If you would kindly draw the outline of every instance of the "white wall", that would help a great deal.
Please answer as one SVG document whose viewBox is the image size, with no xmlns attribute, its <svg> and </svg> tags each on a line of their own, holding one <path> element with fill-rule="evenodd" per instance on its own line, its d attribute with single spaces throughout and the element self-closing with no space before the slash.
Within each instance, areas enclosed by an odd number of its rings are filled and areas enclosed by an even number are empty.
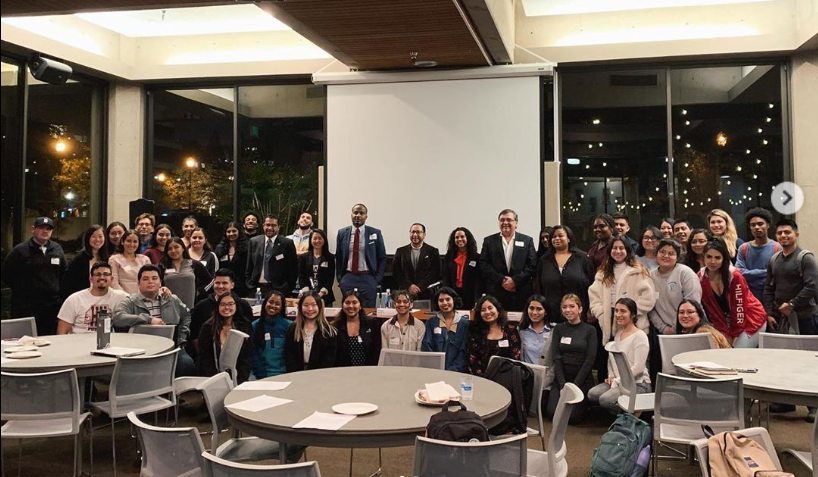
<svg viewBox="0 0 818 477">
<path fill-rule="evenodd" d="M 794 172 L 795 181 L 803 190 L 805 198 L 805 205 L 796 215 L 796 220 L 799 224 L 800 234 L 802 246 L 811 250 L 818 250 L 818 169 L 816 165 L 818 146 L 818 78 L 818 50 L 794 55 L 791 64 L 791 120 Z"/>
</svg>

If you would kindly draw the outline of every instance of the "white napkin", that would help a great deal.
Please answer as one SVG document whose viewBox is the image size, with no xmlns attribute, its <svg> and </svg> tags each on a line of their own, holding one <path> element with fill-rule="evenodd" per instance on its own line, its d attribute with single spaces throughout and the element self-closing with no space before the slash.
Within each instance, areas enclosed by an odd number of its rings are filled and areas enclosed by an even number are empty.
<svg viewBox="0 0 818 477">
<path fill-rule="evenodd" d="M 273 397 L 266 395 L 261 395 L 253 398 L 224 406 L 236 410 L 240 410 L 252 412 L 256 412 L 268 409 L 292 402 L 292 400 Z"/>
<path fill-rule="evenodd" d="M 259 380 L 257 381 L 247 381 L 237 386 L 234 390 L 268 390 L 273 391 L 282 390 L 288 387 L 292 382 L 264 381 Z"/>
<path fill-rule="evenodd" d="M 450 385 L 442 381 L 434 383 L 426 383 L 425 385 L 427 398 L 431 401 L 437 402 L 441 402 L 459 398 L 460 394 Z"/>
<path fill-rule="evenodd" d="M 324 413 L 316 411 L 311 415 L 293 426 L 293 428 L 307 428 L 327 430 L 338 430 L 356 417 L 355 415 L 350 415 L 331 413 Z"/>
</svg>

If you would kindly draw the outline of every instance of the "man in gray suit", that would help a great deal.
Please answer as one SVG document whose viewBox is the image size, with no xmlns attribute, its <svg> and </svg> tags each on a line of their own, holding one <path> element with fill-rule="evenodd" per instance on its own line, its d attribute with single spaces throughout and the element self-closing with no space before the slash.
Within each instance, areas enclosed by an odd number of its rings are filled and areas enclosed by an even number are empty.
<svg viewBox="0 0 818 477">
<path fill-rule="evenodd" d="M 246 281 L 248 289 L 260 288 L 264 295 L 273 290 L 279 291 L 288 297 L 295 287 L 298 271 L 298 266 L 295 247 L 292 241 L 279 234 L 279 222 L 275 216 L 267 215 L 264 219 L 263 226 L 264 234 L 251 238 L 248 244 L 248 263 L 246 269 Z"/>
</svg>

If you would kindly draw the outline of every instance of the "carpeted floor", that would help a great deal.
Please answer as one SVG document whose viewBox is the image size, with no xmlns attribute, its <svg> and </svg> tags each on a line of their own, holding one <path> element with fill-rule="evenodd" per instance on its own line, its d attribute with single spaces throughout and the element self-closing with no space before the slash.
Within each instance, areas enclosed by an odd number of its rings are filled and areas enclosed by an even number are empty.
<svg viewBox="0 0 818 477">
<path fill-rule="evenodd" d="M 53 477 L 71 474 L 72 442 L 70 438 L 33 439 L 23 443 L 22 475 L 33 477 Z M 592 454 L 602 435 L 614 418 L 601 410 L 595 410 L 583 424 L 569 427 L 567 438 L 569 476 L 587 476 Z M 771 422 L 771 435 L 779 451 L 789 447 L 807 451 L 811 437 L 811 424 L 806 421 L 806 408 L 799 407 L 797 412 L 773 416 Z M 323 477 L 343 477 L 349 475 L 349 449 L 311 448 L 307 450 L 309 460 L 317 460 Z M 129 477 L 139 475 L 139 458 L 135 452 L 136 442 L 130 437 L 128 423 L 118 423 L 116 432 L 118 463 L 117 476 Z M 94 432 L 95 475 L 112 476 L 110 428 L 104 418 L 96 418 L 95 427 L 104 426 Z M 411 476 L 413 467 L 413 447 L 383 448 L 383 477 Z M 198 427 L 202 432 L 210 429 L 209 419 L 200 399 L 191 394 L 181 413 L 180 425 Z M 353 476 L 369 476 L 377 467 L 377 449 L 360 449 L 355 451 Z M 700 476 L 698 464 L 681 461 L 660 461 L 660 476 Z M 3 439 L 3 462 L 6 475 L 15 475 L 17 471 L 17 442 Z M 809 477 L 809 472 L 790 456 L 780 454 L 784 468 L 798 477 Z M 541 448 L 540 438 L 529 438 L 529 448 Z M 84 464 L 88 470 L 88 440 L 84 444 Z M 203 436 L 203 440 L 208 448 L 210 436 Z M 546 433 L 551 429 L 546 422 Z"/>
</svg>

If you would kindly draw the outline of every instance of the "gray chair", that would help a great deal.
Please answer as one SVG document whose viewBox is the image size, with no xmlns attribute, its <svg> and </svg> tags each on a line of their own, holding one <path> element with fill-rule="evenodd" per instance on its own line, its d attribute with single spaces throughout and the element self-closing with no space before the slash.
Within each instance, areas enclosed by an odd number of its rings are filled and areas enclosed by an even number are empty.
<svg viewBox="0 0 818 477">
<path fill-rule="evenodd" d="M 26 336 L 37 337 L 37 331 L 36 322 L 34 317 L 24 317 L 26 318 L 6 319 L 0 320 L 0 339 L 14 339 Z"/>
<path fill-rule="evenodd" d="M 90 470 L 93 475 L 93 430 L 90 424 L 90 413 L 82 413 L 78 381 L 76 370 L 71 369 L 59 371 L 33 374 L 21 374 L 2 372 L 0 388 L 0 420 L 4 421 L 0 435 L 1 439 L 18 439 L 20 459 L 20 470 L 22 466 L 22 439 L 67 436 L 74 436 L 74 453 L 73 476 L 82 472 L 81 448 L 82 441 L 81 428 L 84 423 L 89 423 L 90 449 L 91 453 Z M 39 456 L 41 459 L 48 456 Z"/>
<path fill-rule="evenodd" d="M 415 300 L 413 303 L 413 307 L 416 309 L 426 311 L 431 311 L 432 309 L 432 305 L 431 300 Z"/>
<path fill-rule="evenodd" d="M 584 398 L 583 392 L 574 383 L 566 383 L 561 391 L 560 397 L 554 414 L 546 452 L 531 449 L 527 450 L 527 468 L 526 475 L 532 477 L 566 477 L 568 473 L 568 467 L 566 459 L 567 449 L 565 438 L 573 406 L 582 402 Z"/>
<path fill-rule="evenodd" d="M 783 451 L 784 452 L 792 455 L 808 468 L 812 471 L 814 477 L 818 475 L 818 419 L 813 419 L 813 431 L 812 448 L 811 452 L 804 451 L 800 451 L 788 448 Z"/>
<path fill-rule="evenodd" d="M 751 428 L 738 430 L 737 433 L 741 434 L 755 441 L 759 444 L 766 450 L 775 466 L 775 469 L 759 469 L 762 470 L 774 470 L 781 471 L 782 468 L 774 446 L 767 429 L 760 427 Z M 702 438 L 695 441 L 691 444 L 695 449 L 696 454 L 703 477 L 711 477 L 709 466 L 709 451 L 707 438 Z"/>
<path fill-rule="evenodd" d="M 654 408 L 655 393 L 637 393 L 637 386 L 631 368 L 630 364 L 625 354 L 618 350 L 613 343 L 609 343 L 606 348 L 614 360 L 620 379 L 620 395 L 618 399 L 619 408 L 631 414 L 638 412 L 652 411 Z"/>
<path fill-rule="evenodd" d="M 414 469 L 413 476 L 418 477 L 436 477 L 441 475 L 456 476 L 478 475 L 492 477 L 501 477 L 526 477 L 527 450 L 526 433 L 506 438 L 484 442 L 456 442 L 439 440 L 417 436 L 415 442 Z"/>
<path fill-rule="evenodd" d="M 714 349 L 715 345 L 709 333 L 694 333 L 696 334 L 676 335 L 658 335 L 659 341 L 660 353 L 662 361 L 662 372 L 666 374 L 673 375 L 677 374 L 674 366 L 672 362 L 672 358 L 679 354 L 691 351 Z"/>
<path fill-rule="evenodd" d="M 653 453 L 654 476 L 658 475 L 656 460 L 660 458 L 657 444 L 680 444 L 689 446 L 702 437 L 702 425 L 707 424 L 717 433 L 725 431 L 734 431 L 745 427 L 745 420 L 742 378 L 736 377 L 713 379 L 701 379 L 669 375 L 660 372 L 657 377 L 654 412 Z"/>
<path fill-rule="evenodd" d="M 546 367 L 501 357 L 495 355 L 490 358 L 489 368 L 493 360 L 497 360 L 506 359 L 523 365 L 527 367 L 531 370 L 534 377 L 533 390 L 531 404 L 528 411 L 528 415 L 532 416 L 536 416 L 538 423 L 537 430 L 527 427 L 527 435 L 539 435 L 543 451 L 546 451 L 546 442 L 543 423 L 542 407 L 543 384 L 546 374 Z"/>
<path fill-rule="evenodd" d="M 162 337 L 173 340 L 176 328 L 176 325 L 137 325 L 130 328 L 128 332 L 134 334 L 144 334 Z"/>
<path fill-rule="evenodd" d="M 379 357 L 378 366 L 392 366 L 415 367 L 445 370 L 445 353 L 440 352 L 407 351 L 382 348 Z"/>
<path fill-rule="evenodd" d="M 196 292 L 195 275 L 192 272 L 188 273 L 166 273 L 164 276 L 164 285 L 186 305 L 189 309 L 193 309 L 195 304 Z"/>
<path fill-rule="evenodd" d="M 806 335 L 798 335 L 780 334 L 763 332 L 759 334 L 759 348 L 782 349 L 813 351 L 818 352 L 818 336 Z"/>
<path fill-rule="evenodd" d="M 204 463 L 202 455 L 205 450 L 197 429 L 188 427 L 184 428 L 178 428 L 158 427 L 149 425 L 140 420 L 135 413 L 131 412 L 126 416 L 137 430 L 141 452 L 141 466 L 140 477 L 162 477 L 167 476 L 190 477 L 200 477 L 204 475 Z"/>
<path fill-rule="evenodd" d="M 255 477 L 259 476 L 278 477 L 321 477 L 320 469 L 317 462 L 310 462 L 280 465 L 252 465 L 232 462 L 204 452 L 202 455 L 204 459 L 206 477 Z"/>
<path fill-rule="evenodd" d="M 160 410 L 173 408 L 176 404 L 176 397 L 174 393 L 173 380 L 179 348 L 161 354 L 150 356 L 119 357 L 116 362 L 110 384 L 108 401 L 88 403 L 91 408 L 108 415 L 111 419 L 112 456 L 114 475 L 116 475 L 115 426 L 116 419 L 126 417 L 128 413 L 143 414 L 156 412 Z"/>
</svg>

